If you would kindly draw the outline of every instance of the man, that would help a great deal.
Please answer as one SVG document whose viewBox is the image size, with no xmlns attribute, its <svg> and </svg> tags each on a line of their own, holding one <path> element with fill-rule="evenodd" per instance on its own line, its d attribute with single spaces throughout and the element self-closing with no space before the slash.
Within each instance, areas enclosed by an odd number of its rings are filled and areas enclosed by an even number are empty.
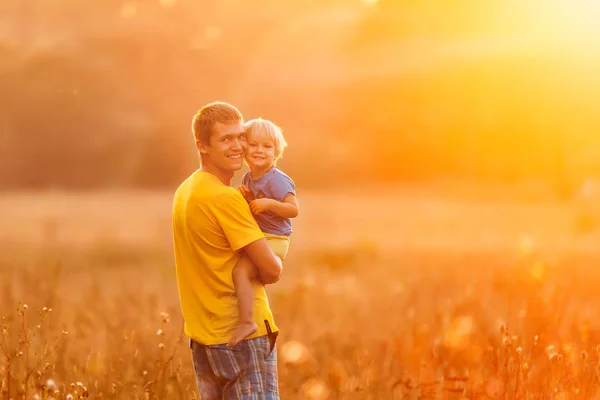
<svg viewBox="0 0 600 400">
<path fill-rule="evenodd" d="M 235 171 L 241 169 L 247 146 L 241 113 L 229 103 L 215 102 L 203 106 L 194 117 L 192 128 L 202 167 L 183 182 L 175 192 L 173 208 L 173 237 L 178 287 L 183 316 L 185 333 L 189 337 L 196 380 L 201 400 L 232 399 L 265 400 L 279 399 L 275 339 L 278 332 L 269 305 L 264 285 L 274 283 L 279 279 L 282 269 L 281 261 L 270 249 L 245 200 L 239 191 L 229 186 Z M 253 315 L 259 330 L 234 347 L 226 346 L 237 324 L 238 311 L 231 271 L 244 251 L 257 267 L 260 281 L 252 281 L 255 301 Z"/>
</svg>

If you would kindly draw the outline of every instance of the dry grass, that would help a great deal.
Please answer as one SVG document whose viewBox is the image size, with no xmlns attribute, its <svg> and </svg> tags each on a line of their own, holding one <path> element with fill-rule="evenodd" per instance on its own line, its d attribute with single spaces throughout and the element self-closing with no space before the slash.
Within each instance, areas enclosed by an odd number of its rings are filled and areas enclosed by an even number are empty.
<svg viewBox="0 0 600 400">
<path fill-rule="evenodd" d="M 595 270 L 597 233 L 579 234 L 574 205 L 535 200 L 494 199 L 419 190 L 401 192 L 388 190 L 386 196 L 369 197 L 350 192 L 307 193 L 302 199 L 302 212 L 283 280 L 268 289 L 281 333 L 278 347 L 282 399 L 462 399 L 584 399 L 598 397 L 600 326 L 598 320 L 600 273 Z M 169 222 L 170 194 L 112 194 L 86 195 L 6 195 L 0 198 L 2 247 L 0 253 L 1 318 L 0 374 L 2 399 L 40 398 L 193 399 L 196 395 L 187 342 L 183 334 L 172 261 Z"/>
</svg>

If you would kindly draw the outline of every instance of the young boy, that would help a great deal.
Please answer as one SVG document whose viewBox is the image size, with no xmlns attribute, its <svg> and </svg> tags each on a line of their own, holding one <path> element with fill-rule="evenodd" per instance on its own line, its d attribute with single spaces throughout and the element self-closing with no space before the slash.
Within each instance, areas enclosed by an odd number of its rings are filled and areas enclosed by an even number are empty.
<svg viewBox="0 0 600 400">
<path fill-rule="evenodd" d="M 272 250 L 283 261 L 288 251 L 292 231 L 291 218 L 295 218 L 299 211 L 293 180 L 276 167 L 277 160 L 281 158 L 284 149 L 287 145 L 280 128 L 270 121 L 259 118 L 247 122 L 245 126 L 248 144 L 248 148 L 245 159 L 250 171 L 244 175 L 239 190 L 249 203 L 250 208 L 259 226 L 265 235 Z M 234 346 L 256 331 L 257 327 L 253 320 L 254 292 L 252 288 L 251 280 L 256 277 L 257 270 L 248 257 L 243 256 L 233 269 L 233 279 L 236 290 L 240 318 L 239 323 L 228 345 Z"/>
</svg>

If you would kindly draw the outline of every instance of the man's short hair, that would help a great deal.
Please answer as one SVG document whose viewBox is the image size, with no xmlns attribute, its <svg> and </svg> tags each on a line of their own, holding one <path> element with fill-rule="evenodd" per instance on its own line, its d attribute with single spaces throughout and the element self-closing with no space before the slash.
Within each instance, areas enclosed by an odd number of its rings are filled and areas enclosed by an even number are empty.
<svg viewBox="0 0 600 400">
<path fill-rule="evenodd" d="M 275 160 L 282 158 L 284 149 L 287 147 L 287 143 L 284 138 L 282 129 L 271 121 L 260 118 L 256 118 L 245 123 L 245 129 L 248 137 L 254 134 L 259 135 L 265 135 L 270 138 L 274 145 L 274 152 Z"/>
<path fill-rule="evenodd" d="M 192 126 L 192 130 L 195 140 L 205 144 L 209 144 L 215 123 L 232 124 L 243 122 L 243 117 L 241 113 L 237 108 L 230 104 L 225 102 L 212 102 L 200 108 L 193 118 Z"/>
</svg>

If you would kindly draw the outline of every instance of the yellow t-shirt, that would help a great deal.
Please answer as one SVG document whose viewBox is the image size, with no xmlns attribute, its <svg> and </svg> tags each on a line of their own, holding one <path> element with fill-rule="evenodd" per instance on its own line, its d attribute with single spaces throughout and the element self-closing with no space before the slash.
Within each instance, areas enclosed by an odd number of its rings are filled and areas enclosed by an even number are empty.
<svg viewBox="0 0 600 400">
<path fill-rule="evenodd" d="M 233 268 L 240 258 L 238 250 L 264 236 L 252 215 L 247 202 L 237 190 L 225 185 L 215 176 L 206 172 L 196 171 L 180 185 L 175 194 L 173 204 L 173 237 L 177 280 L 186 336 L 203 345 L 223 344 L 229 341 L 238 322 L 238 308 L 232 276 Z M 273 332 L 277 331 L 264 286 L 259 282 L 253 281 L 255 296 L 253 316 L 258 328 L 257 332 L 248 338 L 258 337 L 268 334 L 264 320 L 268 321 Z"/>
</svg>

